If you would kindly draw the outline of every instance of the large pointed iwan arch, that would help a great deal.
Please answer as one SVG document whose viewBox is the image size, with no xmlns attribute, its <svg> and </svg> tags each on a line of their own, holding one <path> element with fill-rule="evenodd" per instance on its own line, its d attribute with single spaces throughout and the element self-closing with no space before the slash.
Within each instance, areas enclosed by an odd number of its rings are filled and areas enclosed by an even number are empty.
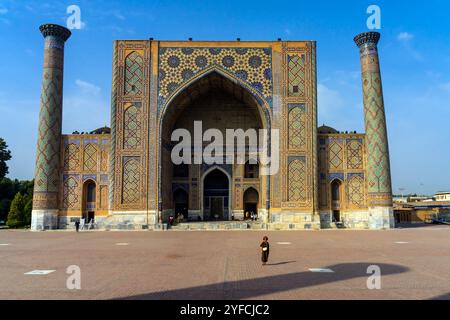
<svg viewBox="0 0 450 320">
<path fill-rule="evenodd" d="M 212 88 L 221 90 L 244 102 L 245 104 L 255 106 L 263 129 L 268 130 L 268 148 L 267 157 L 271 156 L 270 144 L 271 140 L 270 130 L 272 126 L 272 121 L 271 108 L 269 104 L 264 98 L 261 93 L 242 80 L 225 70 L 217 66 L 213 66 L 201 72 L 189 80 L 183 83 L 158 109 L 158 158 L 159 162 L 158 171 L 158 209 L 160 213 L 163 211 L 163 177 L 162 168 L 164 161 L 163 149 L 170 138 L 170 124 L 174 122 L 176 118 L 194 98 L 208 92 Z M 270 188 L 269 178 L 262 178 L 268 181 L 263 184 L 267 187 L 265 191 L 266 204 L 265 208 L 269 210 Z"/>
</svg>

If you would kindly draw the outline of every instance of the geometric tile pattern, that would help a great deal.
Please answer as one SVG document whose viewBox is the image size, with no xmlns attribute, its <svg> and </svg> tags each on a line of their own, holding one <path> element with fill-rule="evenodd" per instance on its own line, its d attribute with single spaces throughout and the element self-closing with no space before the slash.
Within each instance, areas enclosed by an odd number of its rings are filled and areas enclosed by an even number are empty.
<svg viewBox="0 0 450 320">
<path fill-rule="evenodd" d="M 69 177 L 64 181 L 63 200 L 63 208 L 66 209 L 79 209 L 80 205 L 79 207 L 80 200 L 78 192 L 79 187 L 79 183 L 77 181 L 74 177 Z"/>
<path fill-rule="evenodd" d="M 118 58 L 118 47 L 115 41 L 113 47 L 113 68 L 112 72 L 111 103 L 111 120 L 110 124 L 111 128 L 111 139 L 109 165 L 109 208 L 113 208 L 115 189 L 116 149 L 116 115 L 117 109 L 119 88 L 121 88 L 122 77 L 119 77 Z"/>
<path fill-rule="evenodd" d="M 272 98 L 272 72 L 271 68 L 272 60 L 272 53 L 270 48 L 168 48 L 164 47 L 159 49 L 159 59 L 160 63 L 159 70 L 159 79 L 158 83 L 159 99 L 158 107 L 161 108 L 180 86 L 194 77 L 199 73 L 213 66 L 230 73 L 235 76 L 245 84 L 253 95 L 260 94 L 271 106 Z"/>
<path fill-rule="evenodd" d="M 306 120 L 307 116 L 305 110 L 305 106 L 298 104 L 290 104 L 289 107 L 290 111 L 289 112 L 289 149 L 301 149 L 305 148 L 306 142 L 306 127 L 307 125 Z"/>
<path fill-rule="evenodd" d="M 52 25 L 44 25 L 39 28 L 45 39 L 44 48 L 44 58 L 40 105 L 35 172 L 35 179 L 33 199 L 33 209 L 57 209 L 58 205 L 60 176 L 61 143 L 62 113 L 62 98 L 63 76 L 64 54 L 64 43 L 69 38 L 71 33 L 67 29 Z"/>
<path fill-rule="evenodd" d="M 134 104 L 126 109 L 124 116 L 124 149 L 133 149 L 137 148 L 141 146 L 141 119 L 140 104 Z"/>
<path fill-rule="evenodd" d="M 160 107 L 164 107 L 189 83 L 200 78 L 209 71 L 216 70 L 248 89 L 257 94 L 259 101 L 267 102 L 273 95 L 273 84 L 279 95 L 273 104 L 274 126 L 282 129 L 282 173 L 274 178 L 272 191 L 269 195 L 272 208 L 303 210 L 311 207 L 303 206 L 316 192 L 310 191 L 322 183 L 313 184 L 316 162 L 314 158 L 315 120 L 314 71 L 309 54 L 312 50 L 303 44 L 290 47 L 287 51 L 279 44 L 274 44 L 275 51 L 247 44 L 245 48 L 235 48 L 234 45 L 218 48 L 213 44 L 200 44 L 192 43 L 192 48 L 188 42 L 182 45 L 163 43 L 161 48 L 155 43 L 148 44 L 123 41 L 117 43 L 118 47 L 115 51 L 117 65 L 115 71 L 116 82 L 119 91 L 113 104 L 117 109 L 117 123 L 114 131 L 120 139 L 113 144 L 112 148 L 117 148 L 115 171 L 115 184 L 118 189 L 113 194 L 116 207 L 125 210 L 140 210 L 147 199 L 153 211 L 157 205 L 164 209 L 162 203 L 166 190 L 158 187 L 159 157 L 165 161 L 166 148 L 159 154 Z M 322 188 L 329 194 L 331 189 L 329 183 L 325 185 L 329 172 L 342 173 L 342 180 L 347 190 L 356 189 L 361 180 L 366 183 L 365 177 L 356 180 L 348 187 L 347 172 L 364 172 L 365 147 L 362 142 L 345 140 L 351 136 L 343 136 L 330 142 L 329 146 L 323 145 L 325 163 Z M 189 94 L 185 98 L 195 97 L 198 91 L 188 89 Z M 196 178 L 195 185 L 200 184 L 197 176 L 190 173 L 189 180 Z M 311 161 L 300 161 L 301 156 L 312 156 Z M 152 197 L 145 199 L 147 184 L 151 186 L 148 190 Z M 240 202 L 245 188 L 239 184 Z M 134 90 L 142 94 L 137 96 L 126 96 Z M 191 205 L 194 201 L 189 201 L 189 209 L 196 210 L 202 209 Z M 156 133 L 148 140 L 147 132 Z M 355 204 L 359 201 L 357 196 L 352 200 Z M 305 111 L 307 104 L 314 107 Z M 341 201 L 346 201 L 349 197 L 343 197 Z M 133 64 L 142 65 L 137 69 Z M 131 87 L 137 83 L 144 85 Z M 272 71 L 272 65 L 278 69 Z M 128 207 L 121 204 L 133 204 Z M 154 63 L 149 64 L 150 57 Z M 365 184 L 363 192 L 367 193 Z M 195 184 L 190 182 L 190 188 Z"/>
<path fill-rule="evenodd" d="M 347 165 L 348 169 L 362 169 L 363 167 L 363 149 L 362 142 L 361 142 L 357 140 L 347 140 L 346 148 L 347 150 Z"/>
<path fill-rule="evenodd" d="M 369 73 L 364 76 L 364 91 L 368 105 L 365 109 L 366 117 L 366 128 L 368 155 L 368 180 L 369 192 L 391 192 L 391 183 L 389 177 L 389 161 L 387 144 L 384 108 L 380 97 L 381 83 L 378 75 Z"/>
<path fill-rule="evenodd" d="M 342 153 L 343 149 L 342 145 L 336 141 L 334 141 L 330 143 L 329 152 L 329 160 L 330 168 L 333 169 L 339 169 L 342 167 L 343 161 Z"/>
<path fill-rule="evenodd" d="M 134 51 L 128 55 L 125 60 L 125 94 L 141 94 L 143 90 L 143 58 L 136 52 Z"/>
<path fill-rule="evenodd" d="M 320 181 L 319 186 L 319 203 L 321 209 L 332 210 L 332 203 L 329 195 L 332 190 L 330 184 L 336 180 L 344 186 L 341 190 L 342 195 L 340 203 L 340 211 L 367 209 L 367 198 L 365 174 L 366 169 L 364 148 L 365 138 L 363 134 L 344 133 L 332 134 L 323 133 L 319 135 L 319 139 L 323 141 L 323 145 L 319 146 L 319 162 L 321 163 L 319 172 Z M 321 164 L 325 160 L 327 164 Z"/>
<path fill-rule="evenodd" d="M 348 190 L 347 195 L 348 193 L 348 201 L 352 206 L 359 207 L 364 207 L 365 203 L 364 198 L 364 180 L 361 176 L 355 175 L 348 180 L 347 184 Z"/>
<path fill-rule="evenodd" d="M 129 157 L 124 160 L 123 171 L 123 179 L 122 202 L 124 204 L 134 204 L 139 202 L 140 198 L 140 191 L 139 193 L 141 180 L 140 173 L 140 162 L 138 157 Z"/>
<path fill-rule="evenodd" d="M 108 209 L 108 198 L 109 194 L 108 190 L 109 178 L 108 180 L 109 158 L 110 138 L 106 135 L 95 135 L 91 134 L 87 135 L 71 134 L 73 135 L 63 135 L 62 138 L 64 149 L 64 166 L 61 173 L 62 176 L 60 190 L 60 210 L 68 210 L 67 214 L 81 216 L 83 209 L 96 210 L 100 209 L 103 211 Z M 90 203 L 86 203 L 86 198 L 82 197 L 89 183 L 96 184 L 97 189 L 95 192 L 97 200 Z"/>
<path fill-rule="evenodd" d="M 104 172 L 108 171 L 109 152 L 107 150 L 103 149 L 101 151 L 101 156 L 100 171 Z"/>
<path fill-rule="evenodd" d="M 366 135 L 367 161 L 367 177 L 369 206 L 392 206 L 392 193 L 390 169 L 388 145 L 386 122 L 378 54 L 376 43 L 368 43 L 360 47 L 361 59 L 363 88 L 364 108 Z"/>
<path fill-rule="evenodd" d="M 97 171 L 97 159 L 98 155 L 97 148 L 94 144 L 90 143 L 85 146 L 84 151 L 84 170 L 87 171 Z"/>
<path fill-rule="evenodd" d="M 104 185 L 100 186 L 100 209 L 108 209 L 108 186 Z"/>
<path fill-rule="evenodd" d="M 77 144 L 73 143 L 69 143 L 65 146 L 64 157 L 64 166 L 65 170 L 69 171 L 73 171 L 78 169 L 79 168 L 80 160 L 79 146 Z"/>
<path fill-rule="evenodd" d="M 100 177 L 100 183 L 103 185 L 108 185 L 109 181 L 109 179 L 108 174 L 101 174 Z"/>
<path fill-rule="evenodd" d="M 58 192 L 59 174 L 60 141 L 61 127 L 62 81 L 62 70 L 50 69 L 44 69 L 41 96 L 41 108 L 39 120 L 36 166 L 35 181 L 35 191 L 40 192 Z"/>
<path fill-rule="evenodd" d="M 305 54 L 300 55 L 288 55 L 288 61 L 289 71 L 288 75 L 289 83 L 289 96 L 303 96 L 305 92 Z"/>
<path fill-rule="evenodd" d="M 289 164 L 288 172 L 289 192 L 289 197 L 288 201 L 293 202 L 303 202 L 307 201 L 307 189 L 306 168 L 306 164 L 304 159 L 293 159 Z"/>
</svg>

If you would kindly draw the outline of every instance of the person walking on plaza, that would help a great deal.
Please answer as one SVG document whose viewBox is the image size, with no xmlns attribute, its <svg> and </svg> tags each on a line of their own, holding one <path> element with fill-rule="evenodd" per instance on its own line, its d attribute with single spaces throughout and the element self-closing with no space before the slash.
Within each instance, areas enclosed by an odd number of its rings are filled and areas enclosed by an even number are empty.
<svg viewBox="0 0 450 320">
<path fill-rule="evenodd" d="M 78 220 L 75 221 L 76 232 L 79 232 L 80 221 Z"/>
<path fill-rule="evenodd" d="M 269 246 L 268 237 L 266 236 L 264 236 L 263 241 L 260 245 L 262 254 L 261 258 L 263 267 L 268 262 L 270 245 Z"/>
</svg>

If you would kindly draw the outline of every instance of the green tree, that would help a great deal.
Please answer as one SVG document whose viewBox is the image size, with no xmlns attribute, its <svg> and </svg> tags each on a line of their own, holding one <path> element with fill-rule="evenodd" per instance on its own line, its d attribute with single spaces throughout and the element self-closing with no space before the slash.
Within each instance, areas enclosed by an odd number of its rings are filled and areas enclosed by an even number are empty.
<svg viewBox="0 0 450 320">
<path fill-rule="evenodd" d="M 23 211 L 24 216 L 24 220 L 25 226 L 30 226 L 31 224 L 32 211 L 33 201 L 32 195 L 28 195 L 25 199 L 26 200 L 25 203 Z"/>
<path fill-rule="evenodd" d="M 20 181 L 16 179 L 12 180 L 8 178 L 0 179 L 0 220 L 6 221 L 8 214 L 10 210 L 10 206 L 11 202 L 15 196 L 18 192 L 27 197 L 32 197 L 33 191 L 34 181 Z"/>
<path fill-rule="evenodd" d="M 19 228 L 24 226 L 25 225 L 24 216 L 24 212 L 23 214 L 25 203 L 25 199 L 23 195 L 19 192 L 18 192 L 11 203 L 10 209 L 7 222 L 8 227 L 13 228 Z"/>
<path fill-rule="evenodd" d="M 11 200 L 6 198 L 0 200 L 0 221 L 6 221 L 10 208 L 11 202 Z"/>
<path fill-rule="evenodd" d="M 3 138 L 0 138 L 0 179 L 5 177 L 8 174 L 9 170 L 7 164 L 5 163 L 11 159 L 11 152 L 12 151 L 8 150 L 8 146 Z"/>
</svg>

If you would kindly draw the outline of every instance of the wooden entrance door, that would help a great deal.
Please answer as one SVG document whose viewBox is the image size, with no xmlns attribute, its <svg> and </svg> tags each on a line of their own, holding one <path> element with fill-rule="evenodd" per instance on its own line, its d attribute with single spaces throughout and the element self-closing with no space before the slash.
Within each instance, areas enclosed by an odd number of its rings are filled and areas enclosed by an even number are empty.
<svg viewBox="0 0 450 320">
<path fill-rule="evenodd" d="M 212 219 L 217 220 L 222 220 L 223 218 L 224 211 L 223 208 L 223 198 L 221 197 L 212 197 L 211 200 L 211 208 L 210 215 Z"/>
</svg>

